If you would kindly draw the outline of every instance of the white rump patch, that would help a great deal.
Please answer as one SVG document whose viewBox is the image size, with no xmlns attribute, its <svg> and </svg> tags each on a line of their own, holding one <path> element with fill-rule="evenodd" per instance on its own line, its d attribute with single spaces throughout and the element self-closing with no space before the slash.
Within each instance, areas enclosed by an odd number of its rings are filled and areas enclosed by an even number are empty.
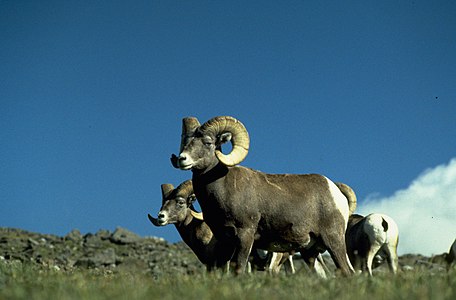
<svg viewBox="0 0 456 300">
<path fill-rule="evenodd" d="M 349 215 L 349 211 L 348 200 L 345 196 L 340 190 L 332 181 L 325 177 L 326 181 L 327 179 L 329 189 L 333 200 L 338 210 L 339 210 L 343 217 L 345 221 L 345 227 L 347 226 Z"/>
<path fill-rule="evenodd" d="M 386 215 L 378 213 L 373 213 L 365 217 L 366 221 L 364 226 L 364 230 L 368 235 L 372 244 L 375 240 L 378 243 L 383 244 L 385 243 L 393 245 L 393 246 L 397 244 L 398 237 L 399 233 L 398 227 L 395 221 L 390 217 Z M 386 232 L 385 231 L 382 224 L 384 220 L 388 223 L 388 228 Z"/>
</svg>

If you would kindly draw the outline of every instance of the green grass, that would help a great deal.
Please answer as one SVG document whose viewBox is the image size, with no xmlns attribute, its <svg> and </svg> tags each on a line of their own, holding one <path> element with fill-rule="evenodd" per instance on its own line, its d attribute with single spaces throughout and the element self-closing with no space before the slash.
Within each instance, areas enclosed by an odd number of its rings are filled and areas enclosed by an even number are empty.
<svg viewBox="0 0 456 300">
<path fill-rule="evenodd" d="M 265 273 L 258 273 L 235 277 L 230 275 L 210 274 L 168 277 L 156 279 L 149 275 L 124 272 L 111 272 L 100 270 L 85 270 L 61 271 L 44 269 L 33 265 L 0 262 L 0 299 L 140 299 L 259 299 L 333 299 L 342 300 L 369 299 L 456 299 L 456 270 L 432 274 L 428 271 L 416 271 L 402 272 L 396 276 L 381 274 L 371 278 L 361 275 L 345 278 L 339 277 L 326 280 L 319 279 L 302 272 L 292 275 L 271 276 Z"/>
</svg>

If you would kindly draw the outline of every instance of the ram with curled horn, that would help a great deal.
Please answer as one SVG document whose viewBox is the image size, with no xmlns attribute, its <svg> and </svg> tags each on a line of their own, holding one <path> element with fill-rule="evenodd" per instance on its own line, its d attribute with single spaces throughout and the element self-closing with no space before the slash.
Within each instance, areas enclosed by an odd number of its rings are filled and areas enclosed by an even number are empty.
<svg viewBox="0 0 456 300">
<path fill-rule="evenodd" d="M 182 170 L 192 170 L 192 178 L 194 191 L 205 217 L 206 222 L 218 240 L 224 244 L 217 256 L 217 264 L 223 264 L 230 260 L 237 274 L 244 272 L 249 255 L 254 243 L 258 248 L 276 252 L 300 251 L 302 256 L 312 269 L 319 254 L 327 250 L 342 273 L 348 275 L 354 272 L 346 254 L 345 232 L 350 211 L 348 199 L 332 181 L 324 176 L 316 174 L 268 174 L 238 165 L 247 155 L 250 144 L 248 132 L 242 123 L 233 117 L 223 116 L 211 119 L 202 125 L 193 117 L 183 119 L 183 131 L 185 138 L 181 139 L 180 152 L 178 156 L 172 154 L 171 161 L 174 166 Z M 221 152 L 221 145 L 227 142 L 232 142 L 232 151 L 226 155 Z"/>
</svg>

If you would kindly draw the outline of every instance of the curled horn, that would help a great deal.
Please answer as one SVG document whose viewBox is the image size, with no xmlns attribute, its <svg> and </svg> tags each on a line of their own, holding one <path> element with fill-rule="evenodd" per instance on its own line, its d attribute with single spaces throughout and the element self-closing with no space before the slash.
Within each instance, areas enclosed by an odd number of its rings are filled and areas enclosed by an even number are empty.
<svg viewBox="0 0 456 300">
<path fill-rule="evenodd" d="M 234 118 L 229 116 L 220 116 L 211 119 L 205 123 L 201 127 L 201 131 L 212 134 L 215 137 L 225 132 L 230 132 L 232 135 L 231 141 L 232 145 L 232 151 L 228 154 L 223 154 L 219 149 L 215 153 L 219 161 L 228 166 L 233 166 L 238 164 L 244 160 L 248 153 L 250 141 L 248 133 L 245 127 L 241 122 Z"/>
<path fill-rule="evenodd" d="M 162 198 L 164 202 L 172 192 L 174 190 L 174 186 L 171 184 L 161 184 Z"/>
<path fill-rule="evenodd" d="M 188 199 L 192 194 L 194 198 L 195 197 L 193 193 L 194 193 L 193 189 L 192 180 L 188 180 L 184 182 L 176 189 L 179 189 L 179 194 L 184 195 Z M 199 220 L 204 221 L 203 214 L 204 213 L 195 211 L 192 205 L 190 205 L 190 212 L 193 217 Z"/>
<path fill-rule="evenodd" d="M 188 180 L 182 183 L 181 183 L 177 189 L 179 190 L 179 194 L 187 198 L 192 194 L 194 193 L 193 190 L 192 180 Z"/>
<path fill-rule="evenodd" d="M 187 117 L 183 119 L 182 129 L 181 140 L 180 149 L 180 153 L 182 152 L 183 148 L 187 143 L 190 137 L 192 137 L 197 128 L 200 127 L 200 124 L 196 117 Z"/>
<path fill-rule="evenodd" d="M 201 221 L 204 221 L 204 217 L 202 212 L 197 212 L 193 210 L 190 210 L 191 215 L 195 218 Z"/>
</svg>

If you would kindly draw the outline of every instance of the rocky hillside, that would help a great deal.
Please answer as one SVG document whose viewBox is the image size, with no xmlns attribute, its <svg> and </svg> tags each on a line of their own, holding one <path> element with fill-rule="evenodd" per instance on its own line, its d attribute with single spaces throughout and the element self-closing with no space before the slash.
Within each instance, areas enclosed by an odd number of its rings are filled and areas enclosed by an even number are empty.
<svg viewBox="0 0 456 300">
<path fill-rule="evenodd" d="M 156 277 L 171 274 L 191 274 L 204 272 L 205 268 L 197 259 L 189 248 L 182 242 L 171 244 L 161 238 L 153 237 L 141 237 L 130 231 L 119 227 L 113 232 L 106 230 L 101 230 L 94 234 L 90 233 L 82 235 L 77 229 L 62 237 L 53 235 L 34 233 L 18 229 L 8 228 L 0 228 L 0 263 L 15 261 L 34 264 L 46 268 L 64 271 L 70 271 L 76 268 L 95 268 L 102 269 L 112 272 L 141 272 Z M 400 265 L 403 270 L 425 269 L 437 272 L 445 270 L 445 264 L 442 258 L 438 256 L 432 258 L 409 254 L 400 257 Z M 302 267 L 302 263 L 299 259 L 295 259 L 295 264 L 298 271 Z M 387 267 L 383 265 L 375 271 L 382 272 L 387 271 Z M 325 258 L 329 266 L 333 267 L 332 260 L 326 256 Z"/>
<path fill-rule="evenodd" d="M 141 237 L 130 231 L 119 227 L 113 232 L 106 230 L 101 230 L 94 234 L 90 233 L 82 235 L 77 229 L 62 237 L 52 235 L 34 233 L 18 229 L 6 228 L 0 228 L 0 260 L 9 261 L 18 260 L 24 263 L 31 263 L 58 270 L 67 271 L 77 268 L 102 268 L 116 272 L 131 271 L 149 273 L 155 277 L 166 274 L 189 274 L 197 272 L 203 272 L 205 269 L 187 246 L 183 243 L 170 244 L 161 238 L 151 237 Z"/>
</svg>

